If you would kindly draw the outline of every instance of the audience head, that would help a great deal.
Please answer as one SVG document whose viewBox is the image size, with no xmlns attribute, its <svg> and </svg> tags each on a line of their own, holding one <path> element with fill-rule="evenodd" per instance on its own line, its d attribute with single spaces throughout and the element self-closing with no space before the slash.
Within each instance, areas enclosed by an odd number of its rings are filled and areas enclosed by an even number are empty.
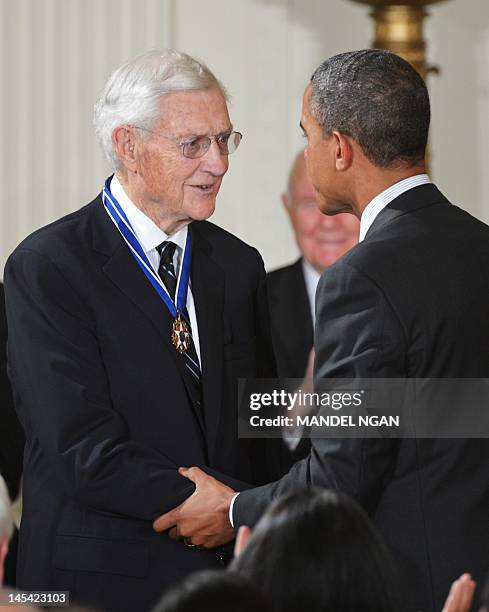
<svg viewBox="0 0 489 612">
<path fill-rule="evenodd" d="M 353 214 L 341 213 L 334 216 L 328 216 L 320 212 L 317 202 L 316 192 L 307 174 L 306 163 L 303 150 L 296 156 L 289 175 L 287 192 L 282 195 L 282 200 L 291 222 L 298 247 L 305 259 L 320 273 L 351 249 L 358 242 L 359 226 L 359 221 Z"/>
<path fill-rule="evenodd" d="M 13 532 L 14 526 L 11 511 L 11 504 L 6 484 L 2 476 L 0 474 L 0 587 L 3 583 L 4 567 L 4 563 L 8 550 L 8 544 Z"/>
<path fill-rule="evenodd" d="M 272 608 L 268 604 L 266 599 L 245 577 L 220 570 L 204 570 L 190 575 L 171 589 L 167 591 L 158 605 L 154 608 L 153 612 L 220 612 L 266 612 L 270 612 Z"/>
<path fill-rule="evenodd" d="M 274 611 L 301 612 L 322 612 L 326 611 L 357 612 L 393 612 L 399 608 L 395 596 L 397 584 L 391 560 L 379 536 L 363 510 L 351 499 L 344 495 L 324 490 L 309 489 L 288 495 L 273 503 L 254 529 L 248 542 L 244 544 L 241 530 L 234 561 L 229 569 L 250 579 L 272 602 Z"/>
</svg>

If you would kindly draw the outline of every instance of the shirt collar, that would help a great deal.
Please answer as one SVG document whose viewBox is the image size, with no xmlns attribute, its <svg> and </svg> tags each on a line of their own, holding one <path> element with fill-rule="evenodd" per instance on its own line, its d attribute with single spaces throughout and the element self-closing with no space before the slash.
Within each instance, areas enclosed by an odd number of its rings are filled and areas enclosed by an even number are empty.
<svg viewBox="0 0 489 612">
<path fill-rule="evenodd" d="M 145 252 L 149 252 L 165 241 L 170 240 L 175 243 L 180 250 L 184 251 L 188 230 L 188 226 L 184 227 L 170 236 L 163 231 L 145 214 L 133 203 L 124 190 L 116 175 L 111 178 L 110 188 L 111 192 L 119 203 L 133 228 L 135 233 Z"/>
<path fill-rule="evenodd" d="M 413 188 L 424 184 L 431 183 L 429 176 L 424 173 L 409 177 L 398 182 L 388 188 L 373 198 L 363 211 L 360 222 L 359 242 L 363 241 L 368 231 L 378 215 L 386 206 L 403 193 Z"/>
</svg>

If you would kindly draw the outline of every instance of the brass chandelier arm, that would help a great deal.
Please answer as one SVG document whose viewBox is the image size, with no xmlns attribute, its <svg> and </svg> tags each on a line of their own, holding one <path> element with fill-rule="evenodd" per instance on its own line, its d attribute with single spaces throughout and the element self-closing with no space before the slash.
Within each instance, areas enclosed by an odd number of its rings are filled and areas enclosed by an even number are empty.
<svg viewBox="0 0 489 612">
<path fill-rule="evenodd" d="M 424 19 L 428 14 L 426 6 L 436 4 L 447 0 L 349 0 L 360 4 L 369 5 L 372 9 L 371 14 L 375 23 L 375 34 L 372 47 L 391 51 L 409 61 L 426 82 L 427 74 L 439 74 L 440 70 L 438 66 L 428 65 L 426 57 L 426 43 L 424 37 Z M 430 153 L 428 148 L 426 155 L 426 166 L 429 170 L 430 162 Z"/>
<path fill-rule="evenodd" d="M 428 73 L 436 73 L 440 70 L 435 66 L 428 66 L 426 59 L 426 44 L 424 38 L 424 19 L 428 14 L 425 7 L 447 0 L 350 0 L 354 2 L 367 5 L 373 8 L 371 14 L 375 23 L 375 35 L 372 47 L 390 50 L 399 55 L 411 63 L 425 80 Z"/>
</svg>

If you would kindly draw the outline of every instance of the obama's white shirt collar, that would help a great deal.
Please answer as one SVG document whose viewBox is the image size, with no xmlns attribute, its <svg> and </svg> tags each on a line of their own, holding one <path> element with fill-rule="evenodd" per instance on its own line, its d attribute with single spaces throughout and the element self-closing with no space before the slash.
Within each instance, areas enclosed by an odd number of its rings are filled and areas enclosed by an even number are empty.
<svg viewBox="0 0 489 612">
<path fill-rule="evenodd" d="M 386 206 L 403 193 L 411 189 L 420 185 L 431 183 L 429 176 L 425 173 L 421 173 L 402 180 L 394 184 L 373 198 L 366 207 L 363 212 L 360 221 L 359 243 L 363 240 L 378 215 Z"/>
</svg>

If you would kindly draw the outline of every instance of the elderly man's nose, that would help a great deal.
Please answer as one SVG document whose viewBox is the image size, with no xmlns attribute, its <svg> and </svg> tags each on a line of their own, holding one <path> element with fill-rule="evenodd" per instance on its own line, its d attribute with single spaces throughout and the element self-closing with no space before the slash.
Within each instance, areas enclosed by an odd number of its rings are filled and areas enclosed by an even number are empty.
<svg viewBox="0 0 489 612">
<path fill-rule="evenodd" d="M 228 156 L 221 154 L 220 148 L 215 140 L 213 140 L 208 150 L 202 158 L 202 163 L 201 165 L 202 169 L 211 173 L 216 176 L 221 176 L 227 171 L 228 165 Z"/>
<path fill-rule="evenodd" d="M 336 215 L 327 215 L 323 213 L 319 212 L 321 218 L 319 222 L 320 222 L 321 226 L 325 228 L 331 228 L 335 227 L 338 223 L 338 218 L 337 220 Z"/>
</svg>

